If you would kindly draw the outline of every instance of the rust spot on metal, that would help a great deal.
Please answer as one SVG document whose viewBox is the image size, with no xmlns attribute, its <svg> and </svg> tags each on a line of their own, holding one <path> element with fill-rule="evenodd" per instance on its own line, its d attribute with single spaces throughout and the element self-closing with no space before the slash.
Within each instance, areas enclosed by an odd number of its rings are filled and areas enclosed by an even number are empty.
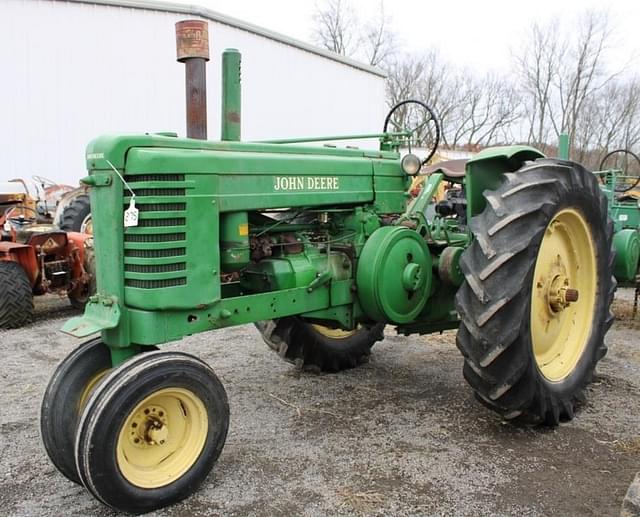
<svg viewBox="0 0 640 517">
<path fill-rule="evenodd" d="M 185 63 L 186 114 L 187 118 L 187 137 L 201 139 L 207 139 L 206 77 L 206 63 L 209 59 L 208 22 L 200 20 L 187 20 L 176 23 L 177 60 Z"/>
<path fill-rule="evenodd" d="M 239 113 L 235 112 L 228 112 L 226 116 L 228 122 L 236 123 L 240 123 L 240 117 Z"/>
<path fill-rule="evenodd" d="M 185 20 L 176 23 L 176 36 L 177 60 L 181 62 L 191 58 L 202 58 L 209 61 L 208 22 L 201 20 Z"/>
</svg>

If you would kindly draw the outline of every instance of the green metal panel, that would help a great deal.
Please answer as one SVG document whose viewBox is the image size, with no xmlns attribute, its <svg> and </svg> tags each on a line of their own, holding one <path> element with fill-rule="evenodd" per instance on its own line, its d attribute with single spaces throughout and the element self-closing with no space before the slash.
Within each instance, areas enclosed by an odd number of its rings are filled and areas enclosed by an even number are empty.
<svg viewBox="0 0 640 517">
<path fill-rule="evenodd" d="M 616 279 L 620 282 L 631 282 L 635 279 L 639 272 L 640 248 L 640 234 L 638 230 L 632 229 L 624 229 L 614 233 L 613 246 L 616 252 L 614 271 Z"/>
<path fill-rule="evenodd" d="M 156 171 L 145 174 L 129 171 L 127 161 L 127 170 L 123 177 L 135 194 L 136 205 L 140 212 L 139 226 L 125 228 L 123 233 L 125 301 L 128 306 L 146 309 L 186 308 L 213 303 L 221 298 L 219 275 L 220 271 L 219 220 L 218 204 L 210 195 L 215 185 L 215 177 L 200 177 Z M 131 199 L 127 186 L 120 185 L 125 208 Z M 164 211 L 171 212 L 171 217 L 161 217 Z M 146 217 L 147 212 L 154 215 L 150 218 Z M 134 264 L 129 261 L 133 258 L 137 259 Z"/>
<path fill-rule="evenodd" d="M 147 311 L 131 309 L 131 341 L 143 345 L 159 344 L 180 339 L 185 336 L 209 330 L 298 314 L 328 308 L 331 304 L 329 287 L 324 287 L 311 292 L 304 288 L 287 289 L 280 291 L 255 294 L 224 299 L 209 307 L 200 308 L 196 307 L 189 310 L 173 310 Z M 336 282 L 336 287 L 347 293 L 351 287 L 351 281 Z"/>
<path fill-rule="evenodd" d="M 486 190 L 494 190 L 500 185 L 502 173 L 515 171 L 521 167 L 525 161 L 545 157 L 540 151 L 528 146 L 517 145 L 517 146 L 496 147 L 483 150 L 467 162 L 465 180 L 467 199 L 467 213 L 469 219 L 483 211 L 485 206 L 485 200 L 482 193 Z"/>
<path fill-rule="evenodd" d="M 240 141 L 241 137 L 241 54 L 237 49 L 226 49 L 222 55 L 222 81 L 221 140 L 226 141 Z"/>
</svg>

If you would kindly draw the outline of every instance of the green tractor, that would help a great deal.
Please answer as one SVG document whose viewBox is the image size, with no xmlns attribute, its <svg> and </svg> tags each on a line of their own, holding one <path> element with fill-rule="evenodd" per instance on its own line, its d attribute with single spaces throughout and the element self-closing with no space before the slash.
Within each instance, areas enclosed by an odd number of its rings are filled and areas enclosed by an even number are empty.
<svg viewBox="0 0 640 517">
<path fill-rule="evenodd" d="M 596 172 L 601 182 L 601 186 L 608 199 L 610 215 L 614 224 L 614 232 L 613 243 L 616 254 L 614 273 L 619 285 L 626 287 L 636 287 L 636 305 L 640 283 L 640 157 L 628 149 L 619 149 L 608 153 L 603 159 L 600 165 L 600 171 Z M 604 168 L 608 164 L 615 167 Z M 613 159 L 617 161 L 612 164 Z"/>
<path fill-rule="evenodd" d="M 284 359 L 306 368 L 332 372 L 356 366 L 367 358 L 386 324 L 405 334 L 427 334 L 457 328 L 457 345 L 463 355 L 463 374 L 479 401 L 508 421 L 553 425 L 573 417 L 597 364 L 607 351 L 603 338 L 614 320 L 609 309 L 614 293 L 612 242 L 614 227 L 607 213 L 607 199 L 595 175 L 571 161 L 546 158 L 534 148 L 517 146 L 487 149 L 457 168 L 442 162 L 417 197 L 409 202 L 408 187 L 425 160 L 399 151 L 421 131 L 436 148 L 439 131 L 434 115 L 423 103 L 405 102 L 391 109 L 382 134 L 256 142 L 240 142 L 240 53 L 232 49 L 223 53 L 222 142 L 151 134 L 102 136 L 89 143 L 86 156 L 89 175 L 82 181 L 90 190 L 97 268 L 97 294 L 90 299 L 83 316 L 68 321 L 62 330 L 79 338 L 100 333 L 73 351 L 55 371 L 42 402 L 40 431 L 52 463 L 69 479 L 82 485 L 101 502 L 121 511 L 139 513 L 169 505 L 193 493 L 212 469 L 224 445 L 229 421 L 229 406 L 223 386 L 211 367 L 190 354 L 158 349 L 164 344 L 197 333 L 254 322 L 265 340 Z M 379 150 L 318 146 L 316 142 L 367 137 L 379 140 Z M 421 123 L 406 127 L 408 109 L 422 111 Z M 442 181 L 450 184 L 446 197 L 434 204 L 433 197 Z"/>
</svg>

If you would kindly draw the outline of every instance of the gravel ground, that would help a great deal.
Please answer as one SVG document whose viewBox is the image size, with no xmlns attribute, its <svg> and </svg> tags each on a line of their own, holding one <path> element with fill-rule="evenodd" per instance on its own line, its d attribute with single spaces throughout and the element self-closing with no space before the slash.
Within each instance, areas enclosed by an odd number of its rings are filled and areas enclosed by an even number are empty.
<svg viewBox="0 0 640 517">
<path fill-rule="evenodd" d="M 389 329 L 385 341 L 376 345 L 370 363 L 352 371 L 323 375 L 300 373 L 265 347 L 252 325 L 194 336 L 169 347 L 197 354 L 212 365 L 227 388 L 231 409 L 231 425 L 225 449 L 204 486 L 190 499 L 153 515 L 253 515 L 260 516 L 377 514 L 382 515 L 598 515 L 617 515 L 627 487 L 640 467 L 640 316 L 631 321 L 632 290 L 619 290 L 615 309 L 620 317 L 608 335 L 609 353 L 600 364 L 598 380 L 589 388 L 588 401 L 573 421 L 552 429 L 519 428 L 502 422 L 475 401 L 461 374 L 461 358 L 455 346 L 455 334 L 401 337 Z M 56 330 L 74 313 L 65 300 L 47 296 L 37 301 L 38 320 L 23 329 L 0 332 L 0 513 L 7 515 L 116 515 L 57 472 L 46 457 L 39 438 L 38 415 L 41 397 L 55 365 L 79 343 Z"/>
</svg>

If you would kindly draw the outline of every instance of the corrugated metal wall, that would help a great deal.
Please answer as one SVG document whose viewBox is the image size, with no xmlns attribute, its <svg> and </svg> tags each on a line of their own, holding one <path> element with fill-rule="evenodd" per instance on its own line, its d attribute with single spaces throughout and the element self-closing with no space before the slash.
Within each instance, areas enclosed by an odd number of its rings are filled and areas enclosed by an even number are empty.
<svg viewBox="0 0 640 517">
<path fill-rule="evenodd" d="M 74 183 L 84 175 L 84 149 L 89 140 L 101 133 L 155 131 L 175 131 L 185 135 L 184 94 L 184 68 L 175 59 L 175 22 L 189 17 L 176 13 L 51 0 L 1 0 L 0 12 L 0 179 L 43 175 L 60 182 Z M 297 136 L 371 132 L 379 131 L 384 117 L 384 81 L 382 77 L 274 40 L 214 21 L 209 21 L 211 57 L 208 67 L 209 139 L 219 138 L 220 54 L 227 47 L 239 48 L 243 57 L 243 140 Z"/>
</svg>

